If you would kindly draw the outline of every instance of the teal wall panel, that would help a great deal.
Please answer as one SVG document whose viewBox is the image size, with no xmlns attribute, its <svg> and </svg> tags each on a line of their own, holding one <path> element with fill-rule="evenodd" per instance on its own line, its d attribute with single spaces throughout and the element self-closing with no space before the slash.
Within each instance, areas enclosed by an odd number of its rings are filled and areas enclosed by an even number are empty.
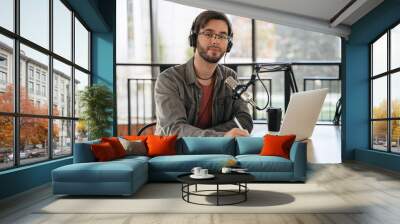
<svg viewBox="0 0 400 224">
<path fill-rule="evenodd" d="M 92 67 L 93 83 L 99 83 L 104 84 L 113 90 L 113 82 L 114 84 L 113 76 L 114 70 L 113 47 L 113 33 L 92 33 Z"/>
<path fill-rule="evenodd" d="M 355 152 L 355 160 L 366 163 L 371 165 L 376 166 L 395 171 L 400 172 L 400 155 L 398 155 L 390 153 L 382 152 L 374 150 L 374 151 L 366 149 L 356 149 Z"/>
<path fill-rule="evenodd" d="M 47 183 L 51 180 L 51 171 L 56 168 L 62 166 L 67 165 L 72 163 L 72 157 L 57 160 L 49 161 L 43 163 L 30 165 L 10 170 L 0 172 L 0 199 L 11 196 L 13 195 Z"/>
<path fill-rule="evenodd" d="M 342 152 L 343 160 L 353 159 L 365 162 L 388 169 L 397 170 L 400 165 L 393 166 L 393 161 L 397 161 L 398 156 L 387 153 L 383 155 L 380 153 L 369 150 L 370 133 L 369 114 L 370 97 L 369 92 L 369 74 L 369 44 L 389 28 L 400 21 L 400 0 L 386 0 L 356 23 L 351 28 L 351 34 L 349 38 L 346 42 L 344 51 L 345 57 L 344 70 L 345 74 L 344 83 L 344 106 L 343 127 L 344 137 Z"/>
<path fill-rule="evenodd" d="M 92 78 L 93 84 L 97 83 L 99 84 L 103 84 L 110 88 L 115 96 L 116 93 L 114 86 L 114 67 L 115 63 L 114 58 L 114 47 L 113 49 L 114 43 L 114 36 L 112 32 L 108 33 L 92 33 Z M 112 136 L 113 133 L 113 126 L 110 127 L 109 131 Z M 115 108 L 114 106 L 114 113 L 116 113 Z"/>
</svg>

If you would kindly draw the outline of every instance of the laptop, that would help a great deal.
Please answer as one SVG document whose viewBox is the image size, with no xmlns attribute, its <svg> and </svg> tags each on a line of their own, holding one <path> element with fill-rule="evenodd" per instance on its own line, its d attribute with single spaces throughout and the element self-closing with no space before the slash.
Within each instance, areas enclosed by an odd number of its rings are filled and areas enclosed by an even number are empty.
<svg viewBox="0 0 400 224">
<path fill-rule="evenodd" d="M 312 134 L 323 104 L 325 99 L 328 92 L 328 88 L 323 88 L 325 89 L 320 89 L 300 92 L 292 94 L 279 132 L 268 132 L 271 134 L 285 135 L 292 134 L 296 134 L 296 141 L 304 140 L 310 138 Z"/>
</svg>

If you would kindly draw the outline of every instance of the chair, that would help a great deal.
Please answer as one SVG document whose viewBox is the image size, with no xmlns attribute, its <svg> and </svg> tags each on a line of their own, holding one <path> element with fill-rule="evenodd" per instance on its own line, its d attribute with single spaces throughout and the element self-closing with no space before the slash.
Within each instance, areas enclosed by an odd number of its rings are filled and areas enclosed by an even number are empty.
<svg viewBox="0 0 400 224">
<path fill-rule="evenodd" d="M 147 132 L 145 133 L 150 134 L 154 133 L 154 128 L 156 127 L 154 127 L 156 124 L 156 122 L 152 122 L 152 123 L 146 125 L 139 130 L 137 135 L 139 136 L 146 131 Z M 149 132 L 151 133 L 146 133 Z"/>
</svg>

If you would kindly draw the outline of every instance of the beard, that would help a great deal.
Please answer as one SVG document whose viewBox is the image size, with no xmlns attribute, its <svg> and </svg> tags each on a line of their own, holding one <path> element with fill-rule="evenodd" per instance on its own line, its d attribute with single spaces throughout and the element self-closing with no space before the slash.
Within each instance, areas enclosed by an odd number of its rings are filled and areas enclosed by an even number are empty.
<svg viewBox="0 0 400 224">
<path fill-rule="evenodd" d="M 198 42 L 197 44 L 197 48 L 198 52 L 201 57 L 202 58 L 206 61 L 210 63 L 216 63 L 223 57 L 224 53 L 225 52 L 222 52 L 221 48 L 217 48 L 221 51 L 219 52 L 212 52 L 208 53 L 209 48 L 211 48 L 210 46 L 206 48 L 203 48 Z"/>
</svg>

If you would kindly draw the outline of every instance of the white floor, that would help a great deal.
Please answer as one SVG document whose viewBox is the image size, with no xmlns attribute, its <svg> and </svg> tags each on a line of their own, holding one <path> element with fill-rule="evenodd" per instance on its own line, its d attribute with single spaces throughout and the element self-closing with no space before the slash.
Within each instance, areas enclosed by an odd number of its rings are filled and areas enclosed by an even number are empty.
<svg viewBox="0 0 400 224">
<path fill-rule="evenodd" d="M 326 125 L 316 125 L 313 134 L 311 138 L 307 140 L 307 158 L 309 163 L 324 164 L 334 164 L 341 163 L 341 133 L 340 126 Z M 261 136 L 265 135 L 268 129 L 266 124 L 255 124 L 251 136 Z"/>
</svg>

